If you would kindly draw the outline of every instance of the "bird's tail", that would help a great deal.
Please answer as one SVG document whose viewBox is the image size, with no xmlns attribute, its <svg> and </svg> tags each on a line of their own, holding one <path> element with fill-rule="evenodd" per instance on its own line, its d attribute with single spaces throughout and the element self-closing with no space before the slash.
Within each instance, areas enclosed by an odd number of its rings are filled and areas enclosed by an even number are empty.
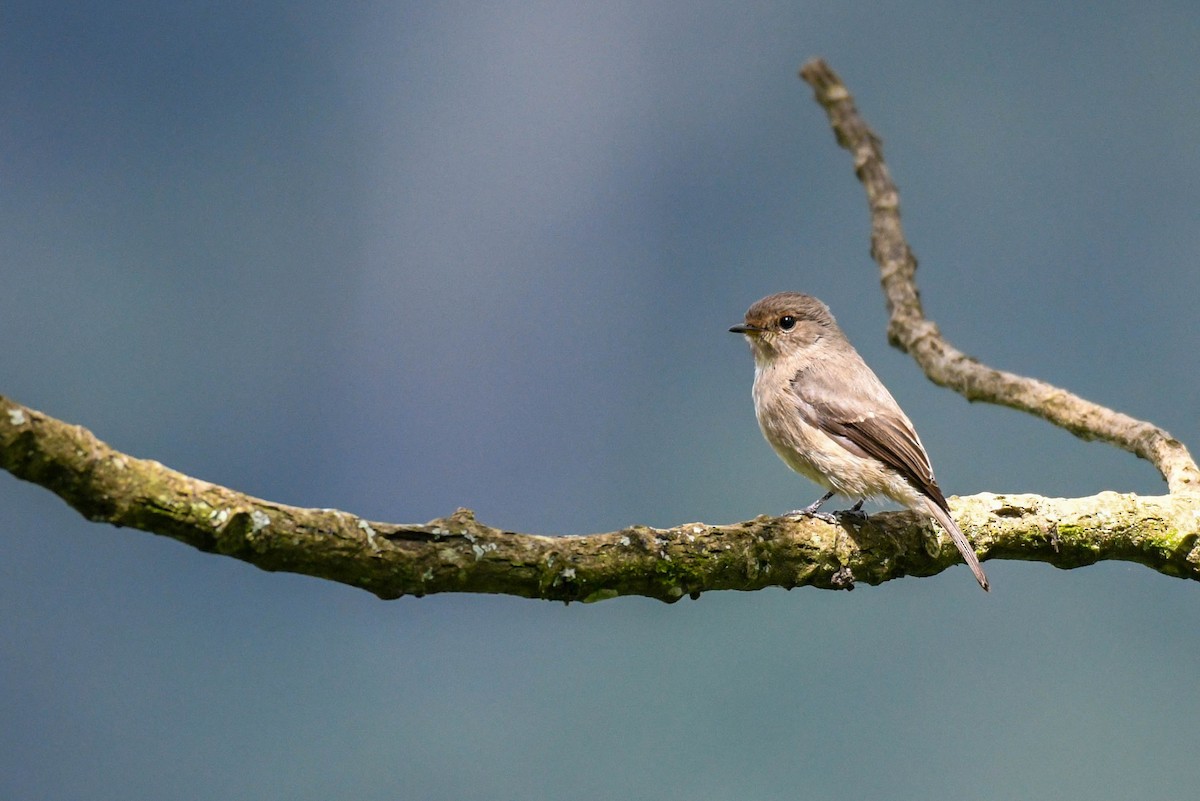
<svg viewBox="0 0 1200 801">
<path fill-rule="evenodd" d="M 931 498 L 924 498 L 927 510 L 950 535 L 958 549 L 980 585 L 984 591 L 989 591 L 989 582 L 970 543 L 946 510 Z"/>
</svg>

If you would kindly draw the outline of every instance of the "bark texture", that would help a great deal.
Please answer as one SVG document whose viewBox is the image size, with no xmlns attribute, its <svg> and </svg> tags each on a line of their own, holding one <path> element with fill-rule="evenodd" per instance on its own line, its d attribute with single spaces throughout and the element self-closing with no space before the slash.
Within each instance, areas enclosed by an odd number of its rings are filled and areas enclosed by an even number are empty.
<svg viewBox="0 0 1200 801">
<path fill-rule="evenodd" d="M 87 431 L 0 396 L 0 468 L 54 492 L 88 519 L 165 535 L 201 550 L 235 557 L 267 570 L 300 573 L 360 587 L 384 598 L 445 592 L 499 593 L 565 601 L 593 601 L 630 594 L 670 601 L 712 590 L 755 590 L 770 586 L 851 589 L 855 583 L 877 584 L 900 577 L 933 575 L 961 561 L 950 539 L 938 539 L 928 522 L 908 512 L 878 514 L 861 523 L 847 517 L 839 526 L 817 520 L 761 517 L 728 525 L 691 523 L 664 530 L 641 526 L 586 536 L 543 536 L 505 531 L 482 524 L 467 508 L 421 525 L 372 522 L 338 510 L 298 508 L 255 498 L 116 451 Z M 1047 383 L 989 368 L 952 347 L 924 315 L 915 282 L 916 261 L 902 231 L 898 191 L 883 160 L 880 142 L 860 116 L 846 87 L 825 63 L 815 59 L 800 70 L 829 117 L 839 143 L 853 154 L 855 171 L 867 191 L 872 243 L 891 317 L 889 339 L 914 357 L 931 379 L 968 397 L 1025 410 L 1086 439 L 1101 439 L 1150 460 L 1166 479 L 1171 495 L 1146 498 L 1109 492 L 1078 500 L 990 494 L 951 499 L 953 515 L 983 560 L 1000 558 L 1043 561 L 1065 569 L 1107 560 L 1134 561 L 1171 576 L 1200 580 L 1200 472 L 1184 446 L 1160 428 L 1090 402 Z"/>
<path fill-rule="evenodd" d="M 942 336 L 937 326 L 925 317 L 915 281 L 917 261 L 906 240 L 900 218 L 899 193 L 883 158 L 881 141 L 862 118 L 847 87 L 824 61 L 816 58 L 802 66 L 799 76 L 813 88 L 816 101 L 825 109 L 839 145 L 852 154 L 856 174 L 866 192 L 871 222 L 871 253 L 881 270 L 881 282 L 890 314 L 888 341 L 913 357 L 934 383 L 952 389 L 972 401 L 982 401 L 1007 406 L 1042 418 L 1084 439 L 1105 441 L 1150 461 L 1162 474 L 1171 493 L 1200 491 L 1200 471 L 1185 446 L 1163 429 L 1092 402 L 1043 381 L 991 368 L 958 350 Z"/>
<path fill-rule="evenodd" d="M 594 601 L 625 595 L 641 595 L 669 602 L 711 590 L 756 590 L 771 586 L 849 589 L 856 583 L 877 584 L 900 577 L 933 575 L 961 561 L 950 539 L 939 540 L 929 523 L 908 512 L 875 514 L 862 524 L 764 517 L 728 525 L 691 523 L 664 530 L 635 525 L 619 531 L 581 536 L 544 536 L 500 530 L 483 524 L 466 508 L 420 525 L 372 522 L 338 510 L 298 508 L 255 498 L 116 451 L 82 427 L 64 422 L 0 396 L 0 467 L 57 494 L 88 519 L 167 536 L 202 550 L 241 559 L 265 570 L 300 573 L 359 587 L 384 598 L 445 592 L 495 593 L 567 601 Z M 1053 499 L 1030 495 L 980 495 L 950 500 L 955 517 L 983 560 L 1001 558 L 1043 561 L 1065 569 L 1113 559 L 1137 562 L 1169 575 L 1200 580 L 1200 497 L 1188 493 L 1154 498 L 1103 492 L 1087 499 Z"/>
</svg>

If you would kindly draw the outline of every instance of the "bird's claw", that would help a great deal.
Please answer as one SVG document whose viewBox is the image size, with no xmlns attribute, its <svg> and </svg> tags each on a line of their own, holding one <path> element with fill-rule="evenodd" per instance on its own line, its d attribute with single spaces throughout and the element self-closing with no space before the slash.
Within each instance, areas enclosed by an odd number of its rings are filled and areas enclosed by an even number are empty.
<svg viewBox="0 0 1200 801">
<path fill-rule="evenodd" d="M 853 525 L 860 526 L 866 523 L 868 519 L 868 515 L 856 506 L 853 508 L 836 512 L 834 514 L 840 522 L 847 522 Z"/>
<path fill-rule="evenodd" d="M 821 512 L 811 507 L 790 511 L 783 516 L 786 517 L 796 519 L 803 517 L 820 520 L 831 525 L 837 525 L 839 522 L 839 513 L 833 513 Z"/>
<path fill-rule="evenodd" d="M 854 506 L 849 509 L 828 513 L 818 511 L 819 507 L 829 498 L 829 494 L 806 507 L 789 512 L 784 516 L 794 518 L 806 517 L 820 520 L 832 525 L 836 525 L 846 523 L 857 526 L 864 524 L 869 516 L 860 509 L 863 505 L 863 500 L 859 500 Z"/>
</svg>

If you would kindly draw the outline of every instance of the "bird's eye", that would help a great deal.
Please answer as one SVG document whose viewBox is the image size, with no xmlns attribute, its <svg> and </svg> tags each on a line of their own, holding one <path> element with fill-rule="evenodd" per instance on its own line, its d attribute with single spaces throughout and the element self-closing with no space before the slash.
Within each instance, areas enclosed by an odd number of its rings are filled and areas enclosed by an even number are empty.
<svg viewBox="0 0 1200 801">
<path fill-rule="evenodd" d="M 795 317 L 791 315 L 785 315 L 779 319 L 779 326 L 782 331 L 791 331 L 795 326 L 797 321 Z"/>
</svg>

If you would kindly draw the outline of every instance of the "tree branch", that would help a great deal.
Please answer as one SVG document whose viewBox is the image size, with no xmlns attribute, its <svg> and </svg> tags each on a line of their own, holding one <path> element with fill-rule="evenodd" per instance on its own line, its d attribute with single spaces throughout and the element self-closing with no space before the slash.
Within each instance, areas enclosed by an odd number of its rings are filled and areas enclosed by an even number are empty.
<svg viewBox="0 0 1200 801">
<path fill-rule="evenodd" d="M 1086 400 L 1063 389 L 1038 380 L 987 367 L 952 346 L 924 315 L 915 281 L 917 263 L 901 226 L 899 192 L 883 159 L 881 143 L 857 111 L 852 95 L 831 68 L 821 59 L 811 60 L 800 69 L 800 77 L 814 89 L 815 99 L 825 109 L 839 145 L 852 153 L 856 174 L 866 190 L 871 219 L 871 253 L 881 269 L 881 281 L 890 313 L 888 341 L 913 357 L 933 383 L 955 390 L 971 401 L 982 401 L 1007 406 L 1042 418 L 1086 440 L 1100 439 L 1150 461 L 1162 474 L 1171 493 L 1200 492 L 1200 471 L 1185 446 L 1163 429 Z"/>
<path fill-rule="evenodd" d="M 298 508 L 255 498 L 116 451 L 89 432 L 0 396 L 0 468 L 54 492 L 88 519 L 165 535 L 201 550 L 235 557 L 269 571 L 289 571 L 348 584 L 387 598 L 443 592 L 500 593 L 542 599 L 591 601 L 636 594 L 669 602 L 711 590 L 755 590 L 770 586 L 847 589 L 858 583 L 876 584 L 907 575 L 932 575 L 960 562 L 956 547 L 935 537 L 927 520 L 907 512 L 876 514 L 860 525 L 765 517 L 725 526 L 691 523 L 664 530 L 638 526 L 599 535 L 552 537 L 504 531 L 479 523 L 468 509 L 421 525 L 372 522 L 338 510 Z M 982 559 L 999 558 L 1043 561 L 1065 569 L 1111 559 L 1141 563 L 1167 575 L 1200 580 L 1200 474 L 1185 447 L 1161 429 L 1088 402 L 1047 384 L 982 366 L 949 345 L 922 312 L 914 279 L 916 263 L 900 226 L 898 193 L 883 161 L 879 141 L 858 114 L 848 91 L 822 61 L 813 61 L 800 72 L 827 111 L 840 144 L 854 154 L 856 170 L 867 191 L 872 221 L 872 245 L 891 313 L 890 340 L 914 356 L 931 379 L 972 399 L 1000 403 L 1033 413 L 1086 438 L 1104 439 L 1152 461 L 1167 479 L 1171 496 L 1143 497 L 1105 492 L 1090 498 L 1053 499 L 1030 495 L 982 495 L 951 499 L 954 516 Z"/>
<path fill-rule="evenodd" d="M 303 509 L 258 499 L 116 451 L 82 427 L 71 425 L 0 396 L 0 467 L 56 493 L 89 520 L 131 527 L 169 537 L 204 551 L 235 557 L 266 570 L 299 573 L 359 587 L 384 598 L 445 592 L 497 593 L 566 601 L 590 601 L 635 594 L 669 601 L 711 590 L 755 590 L 770 586 L 848 589 L 856 582 L 874 584 L 907 575 L 932 575 L 960 562 L 954 544 L 937 540 L 925 520 L 906 512 L 875 514 L 862 526 L 765 517 L 722 527 L 697 523 L 663 529 L 635 526 L 601 535 L 550 537 L 504 531 L 479 523 L 468 509 L 424 524 L 382 524 L 332 509 Z M 1150 498 L 1105 493 L 1089 498 L 1071 500 L 985 494 L 951 501 L 956 518 L 983 558 L 1037 559 L 1065 569 L 1111 559 L 1142 563 L 1164 574 L 1200 580 L 1200 496 L 1184 495 Z"/>
</svg>

